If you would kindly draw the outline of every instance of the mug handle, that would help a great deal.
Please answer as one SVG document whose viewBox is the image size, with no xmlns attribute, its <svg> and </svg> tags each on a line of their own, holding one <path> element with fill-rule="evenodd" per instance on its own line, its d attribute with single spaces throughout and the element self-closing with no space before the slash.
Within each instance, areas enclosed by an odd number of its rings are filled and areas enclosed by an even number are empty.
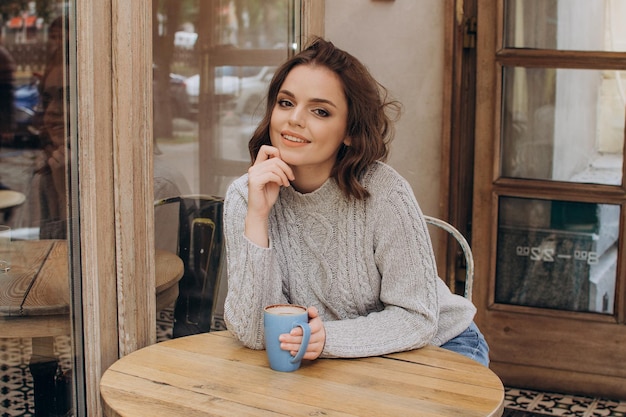
<svg viewBox="0 0 626 417">
<path fill-rule="evenodd" d="M 301 327 L 303 331 L 303 337 L 302 341 L 301 346 L 296 355 L 290 359 L 290 363 L 296 363 L 302 360 L 302 358 L 306 352 L 308 345 L 310 337 L 310 328 L 308 323 L 302 322 L 294 322 L 291 328 Z"/>
</svg>

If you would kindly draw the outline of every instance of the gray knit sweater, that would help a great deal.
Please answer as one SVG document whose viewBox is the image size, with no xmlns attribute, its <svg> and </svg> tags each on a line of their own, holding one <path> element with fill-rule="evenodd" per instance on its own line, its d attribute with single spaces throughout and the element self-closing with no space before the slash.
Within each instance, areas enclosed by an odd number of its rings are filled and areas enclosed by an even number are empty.
<svg viewBox="0 0 626 417">
<path fill-rule="evenodd" d="M 263 349 L 263 307 L 275 303 L 289 303 L 317 307 L 326 329 L 326 341 L 322 357 L 357 357 L 372 356 L 418 348 L 428 344 L 441 345 L 467 328 L 473 320 L 475 308 L 471 302 L 451 292 L 437 274 L 433 250 L 423 216 L 409 184 L 391 166 L 377 162 L 364 175 L 362 183 L 372 195 L 365 200 L 347 200 L 332 178 L 316 191 L 302 195 L 291 187 L 283 187 L 270 215 L 269 222 L 270 248 L 258 247 L 244 236 L 244 221 L 247 209 L 247 174 L 239 178 L 229 187 L 225 201 L 225 234 L 227 246 L 228 292 L 225 303 L 225 319 L 228 329 L 245 345 L 254 349 Z"/>
</svg>

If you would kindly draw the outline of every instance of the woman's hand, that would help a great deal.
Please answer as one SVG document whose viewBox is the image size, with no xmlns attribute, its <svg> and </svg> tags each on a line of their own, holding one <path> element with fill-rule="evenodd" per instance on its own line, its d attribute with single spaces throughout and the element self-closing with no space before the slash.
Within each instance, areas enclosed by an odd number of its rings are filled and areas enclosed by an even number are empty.
<svg viewBox="0 0 626 417">
<path fill-rule="evenodd" d="M 293 172 L 289 166 L 280 158 L 280 154 L 277 148 L 267 145 L 263 145 L 260 149 L 253 165 L 248 169 L 249 179 L 249 190 L 248 213 L 252 212 L 257 215 L 267 217 L 278 196 L 279 191 L 281 186 L 288 187 L 294 178 Z"/>
<path fill-rule="evenodd" d="M 269 241 L 267 227 L 267 220 L 272 207 L 275 203 L 281 186 L 289 186 L 291 181 L 295 178 L 292 169 L 282 160 L 278 149 L 268 145 L 262 145 L 253 165 L 248 169 L 248 209 L 245 222 L 245 233 L 248 238 L 259 246 L 268 247 Z"/>
<path fill-rule="evenodd" d="M 325 329 L 322 321 L 319 316 L 318 311 L 315 307 L 308 307 L 309 320 L 309 324 L 311 331 L 311 335 L 307 349 L 303 359 L 314 360 L 318 358 L 321 354 L 325 345 L 325 338 L 326 340 Z M 281 343 L 281 349 L 285 350 L 289 350 L 293 357 L 296 355 L 302 342 L 303 333 L 302 328 L 296 327 L 288 334 L 284 334 L 280 335 L 279 339 Z"/>
</svg>

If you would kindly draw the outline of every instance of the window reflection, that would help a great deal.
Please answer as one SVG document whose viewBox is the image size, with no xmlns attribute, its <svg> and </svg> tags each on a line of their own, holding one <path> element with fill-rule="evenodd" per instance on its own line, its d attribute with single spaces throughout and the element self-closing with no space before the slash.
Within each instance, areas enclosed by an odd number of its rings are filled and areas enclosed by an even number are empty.
<svg viewBox="0 0 626 417">
<path fill-rule="evenodd" d="M 290 18 L 295 12 L 289 0 L 190 1 L 171 1 L 153 2 L 154 40 L 154 133 L 156 148 L 168 161 L 175 163 L 193 192 L 206 194 L 223 195 L 230 181 L 245 171 L 248 161 L 247 140 L 263 110 L 265 90 L 273 74 L 273 69 L 288 56 L 290 41 L 294 36 Z"/>
<path fill-rule="evenodd" d="M 505 67 L 503 71 L 503 95 L 505 99 L 502 106 L 502 175 L 508 177 L 551 180 L 612 185 L 621 185 L 622 174 L 624 135 L 624 109 L 626 93 L 623 83 L 626 72 L 616 71 Z"/>
<path fill-rule="evenodd" d="M 0 415 L 66 415 L 72 408 L 73 351 L 71 335 L 69 295 L 70 281 L 67 236 L 69 208 L 68 187 L 70 150 L 68 112 L 70 101 L 68 86 L 69 61 L 68 56 L 69 20 L 67 3 L 50 1 L 36 8 L 36 2 L 5 2 L 2 17 L 0 59 L 0 186 L 5 192 L 17 193 L 24 198 L 14 205 L 2 203 L 0 222 L 11 226 L 11 270 L 0 275 L 1 293 L 9 296 L 0 298 L 0 351 L 9 353 L 0 357 L 0 371 L 4 401 L 0 403 Z"/>
<path fill-rule="evenodd" d="M 68 96 L 67 91 L 68 82 L 66 78 L 69 72 L 68 45 L 63 42 L 67 40 L 68 26 L 68 19 L 62 16 L 52 21 L 49 27 L 46 53 L 47 57 L 46 66 L 40 80 L 40 98 L 37 111 L 41 114 L 41 126 L 37 127 L 42 151 L 41 160 L 37 169 L 35 179 L 38 183 L 41 213 L 40 226 L 40 237 L 47 239 L 65 239 L 67 231 L 66 163 L 68 145 L 68 119 L 66 115 L 66 108 Z"/>
<path fill-rule="evenodd" d="M 580 311 L 613 314 L 614 309 L 620 209 L 618 205 L 587 203 L 566 201 L 500 197 L 495 301 L 499 303 L 575 311 Z"/>
<path fill-rule="evenodd" d="M 626 3 L 620 0 L 505 0 L 505 27 L 504 46 L 510 48 L 523 48 L 598 51 L 612 51 L 621 52 L 626 51 L 626 29 L 622 23 L 626 17 Z"/>
</svg>

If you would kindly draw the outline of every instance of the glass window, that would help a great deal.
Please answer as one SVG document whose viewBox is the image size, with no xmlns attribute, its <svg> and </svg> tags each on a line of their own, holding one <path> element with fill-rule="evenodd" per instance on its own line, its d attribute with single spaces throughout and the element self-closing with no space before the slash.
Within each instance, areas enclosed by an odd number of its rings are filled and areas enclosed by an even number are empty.
<svg viewBox="0 0 626 417">
<path fill-rule="evenodd" d="M 154 164 L 155 200 L 192 194 L 222 199 L 230 182 L 246 172 L 250 162 L 248 141 L 264 112 L 266 90 L 275 70 L 298 46 L 295 40 L 299 38 L 299 2 L 290 0 L 214 0 L 158 1 L 153 2 L 154 38 Z M 216 261 L 205 253 L 193 253 L 194 246 L 204 241 L 204 246 L 219 253 L 220 241 L 215 239 L 221 232 L 221 215 L 214 203 L 196 198 L 155 206 L 155 224 L 156 248 L 180 252 L 176 245 L 179 239 L 191 239 L 191 254 L 181 256 L 189 265 L 199 259 L 208 264 L 195 270 L 202 278 L 193 280 L 188 268 L 180 283 L 180 294 L 177 302 L 157 314 L 157 341 L 175 336 L 225 327 L 221 318 L 226 279 L 220 279 L 226 268 L 218 255 Z M 209 323 L 203 323 L 193 310 L 194 302 L 212 306 L 213 313 Z M 178 226 L 167 229 L 164 225 L 179 224 L 177 214 L 182 204 L 190 211 L 186 213 L 188 236 Z M 191 218 L 196 209 L 205 213 L 203 218 Z M 207 296 L 205 291 L 213 285 L 217 286 Z"/>
<path fill-rule="evenodd" d="M 500 197 L 495 301 L 499 303 L 564 310 L 614 314 L 620 209 L 618 205 L 507 197 Z"/>
<path fill-rule="evenodd" d="M 622 184 L 622 174 L 624 135 L 624 111 L 626 92 L 623 82 L 626 72 L 622 71 L 508 67 L 503 68 L 503 80 L 502 129 L 501 134 L 502 156 L 501 175 L 508 177 L 616 185 Z"/>
<path fill-rule="evenodd" d="M 223 196 L 230 181 L 244 172 L 249 161 L 247 140 L 262 112 L 265 90 L 273 74 L 273 69 L 286 58 L 293 46 L 294 35 L 290 17 L 295 13 L 288 0 L 209 1 L 154 2 L 156 17 L 154 53 L 154 136 L 156 148 L 155 165 L 166 165 L 177 170 L 185 181 L 181 186 L 192 191 Z"/>
<path fill-rule="evenodd" d="M 508 48 L 524 48 L 593 51 L 611 51 L 622 52 L 626 51 L 626 29 L 623 24 L 626 14 L 626 3 L 619 0 L 505 0 L 505 21 L 504 46 Z"/>
<path fill-rule="evenodd" d="M 71 270 L 68 264 L 69 255 L 71 208 L 70 167 L 75 166 L 77 153 L 73 147 L 70 132 L 69 107 L 75 105 L 70 89 L 70 5 L 66 2 L 6 2 L 2 7 L 2 21 L 0 55 L 0 223 L 11 228 L 8 246 L 10 268 L 0 272 L 0 391 L 4 400 L 0 403 L 0 415 L 69 415 L 73 402 L 72 381 L 83 377 L 74 375 L 75 349 L 70 320 L 70 304 Z"/>
</svg>

